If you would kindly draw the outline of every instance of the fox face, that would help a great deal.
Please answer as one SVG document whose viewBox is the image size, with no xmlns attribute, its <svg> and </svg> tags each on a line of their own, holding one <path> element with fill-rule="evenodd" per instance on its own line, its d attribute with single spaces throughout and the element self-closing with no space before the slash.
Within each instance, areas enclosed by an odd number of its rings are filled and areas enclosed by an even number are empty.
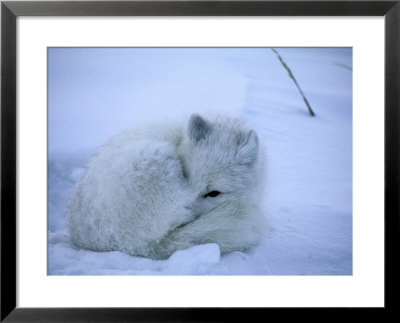
<svg viewBox="0 0 400 323">
<path fill-rule="evenodd" d="M 237 119 L 223 120 L 216 119 L 211 122 L 204 119 L 198 115 L 192 115 L 188 123 L 187 132 L 186 150 L 183 155 L 182 162 L 185 176 L 192 187 L 194 187 L 199 199 L 206 208 L 211 208 L 224 203 L 239 203 L 243 200 L 248 206 L 249 200 L 254 200 L 254 192 L 257 188 L 255 184 L 258 180 L 260 159 L 260 150 L 258 137 L 255 131 L 245 128 Z"/>
</svg>

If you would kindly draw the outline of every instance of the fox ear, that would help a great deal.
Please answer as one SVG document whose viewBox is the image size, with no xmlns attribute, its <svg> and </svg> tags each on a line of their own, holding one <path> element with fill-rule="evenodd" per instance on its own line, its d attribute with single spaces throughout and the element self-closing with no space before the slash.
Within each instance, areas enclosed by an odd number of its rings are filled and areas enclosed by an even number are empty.
<svg viewBox="0 0 400 323">
<path fill-rule="evenodd" d="M 241 163 L 251 165 L 257 160 L 259 148 L 259 142 L 258 137 L 255 131 L 254 130 L 250 130 L 247 134 L 243 136 L 241 141 L 238 145 L 238 154 L 241 159 Z"/>
<path fill-rule="evenodd" d="M 197 142 L 202 139 L 206 137 L 206 136 L 209 132 L 211 128 L 207 121 L 205 120 L 200 116 L 196 114 L 193 114 L 190 118 L 188 128 L 188 133 L 190 138 L 193 142 Z"/>
</svg>

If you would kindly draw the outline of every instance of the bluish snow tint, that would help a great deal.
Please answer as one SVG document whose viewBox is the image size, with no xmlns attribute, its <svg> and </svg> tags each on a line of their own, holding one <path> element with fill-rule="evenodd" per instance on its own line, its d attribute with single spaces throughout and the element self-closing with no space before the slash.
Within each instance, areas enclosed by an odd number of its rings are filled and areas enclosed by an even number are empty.
<svg viewBox="0 0 400 323">
<path fill-rule="evenodd" d="M 310 116 L 300 94 L 273 52 L 269 48 L 205 49 L 71 49 L 54 48 L 49 50 L 49 88 L 48 241 L 48 274 L 53 275 L 352 275 L 352 50 L 348 48 L 281 48 L 277 49 L 293 73 L 317 116 Z M 200 245 L 176 252 L 168 260 L 158 261 L 130 256 L 120 252 L 94 252 L 76 249 L 69 241 L 64 221 L 66 203 L 85 163 L 95 149 L 111 136 L 127 128 L 152 121 L 188 117 L 193 111 L 204 115 L 215 110 L 241 117 L 256 130 L 266 147 L 268 163 L 268 183 L 263 205 L 269 225 L 266 235 L 260 245 L 247 253 L 237 252 L 221 257 L 217 244 Z"/>
</svg>

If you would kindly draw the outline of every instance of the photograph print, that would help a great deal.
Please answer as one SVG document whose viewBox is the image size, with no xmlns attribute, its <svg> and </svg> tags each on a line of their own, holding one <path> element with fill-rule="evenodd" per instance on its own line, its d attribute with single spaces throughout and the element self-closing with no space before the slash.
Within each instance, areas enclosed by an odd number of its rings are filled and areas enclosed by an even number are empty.
<svg viewBox="0 0 400 323">
<path fill-rule="evenodd" d="M 332 47 L 316 48 L 220 47 L 128 47 L 124 48 L 92 47 L 49 47 L 47 52 L 48 96 L 48 275 L 353 275 L 352 155 L 353 87 L 352 48 Z"/>
</svg>

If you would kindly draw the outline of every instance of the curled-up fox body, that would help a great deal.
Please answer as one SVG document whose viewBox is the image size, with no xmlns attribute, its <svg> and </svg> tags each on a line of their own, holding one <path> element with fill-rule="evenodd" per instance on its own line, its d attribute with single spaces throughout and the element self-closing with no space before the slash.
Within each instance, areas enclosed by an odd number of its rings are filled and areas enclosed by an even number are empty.
<svg viewBox="0 0 400 323">
<path fill-rule="evenodd" d="M 70 239 L 77 247 L 97 251 L 107 251 L 118 250 L 134 256 L 165 259 L 178 250 L 202 243 L 217 243 L 222 253 L 238 250 L 244 251 L 256 244 L 262 235 L 265 221 L 260 211 L 260 204 L 264 179 L 264 159 L 257 134 L 237 119 L 226 117 L 207 119 L 195 114 L 187 122 L 160 124 L 128 130 L 115 136 L 98 149 L 88 162 L 85 170 L 77 184 L 68 205 L 66 218 Z"/>
</svg>

